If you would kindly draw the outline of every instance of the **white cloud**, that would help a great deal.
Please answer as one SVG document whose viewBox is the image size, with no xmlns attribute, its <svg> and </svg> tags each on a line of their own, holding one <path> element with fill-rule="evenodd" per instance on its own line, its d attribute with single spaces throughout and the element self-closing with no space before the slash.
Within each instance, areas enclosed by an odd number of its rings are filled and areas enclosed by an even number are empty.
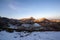
<svg viewBox="0 0 60 40">
<path fill-rule="evenodd" d="M 17 9 L 16 4 L 17 3 L 13 0 L 6 0 L 7 3 L 8 1 L 8 7 L 11 9 L 16 10 Z"/>
<path fill-rule="evenodd" d="M 11 4 L 8 5 L 11 9 L 16 10 L 17 9 L 15 5 Z"/>
</svg>

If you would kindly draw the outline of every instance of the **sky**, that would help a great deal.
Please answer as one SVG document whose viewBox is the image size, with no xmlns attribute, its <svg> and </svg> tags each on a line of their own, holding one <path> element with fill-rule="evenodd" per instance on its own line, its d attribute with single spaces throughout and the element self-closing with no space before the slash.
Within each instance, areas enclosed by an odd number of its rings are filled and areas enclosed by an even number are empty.
<svg viewBox="0 0 60 40">
<path fill-rule="evenodd" d="M 35 18 L 43 18 L 41 17 L 50 18 L 59 18 L 60 16 L 60 0 L 0 0 L 0 16 L 4 17 L 13 18 L 19 19 L 22 18 L 31 17 L 31 16 Z"/>
</svg>

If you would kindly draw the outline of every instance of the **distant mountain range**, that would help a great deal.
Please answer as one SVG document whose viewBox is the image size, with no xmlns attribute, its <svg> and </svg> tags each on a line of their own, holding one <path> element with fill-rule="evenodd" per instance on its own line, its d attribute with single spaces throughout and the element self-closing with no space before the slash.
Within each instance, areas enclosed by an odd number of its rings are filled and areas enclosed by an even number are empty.
<svg viewBox="0 0 60 40">
<path fill-rule="evenodd" d="M 0 29 L 1 27 L 4 28 L 12 28 L 16 29 L 16 28 L 24 30 L 27 30 L 25 29 L 31 30 L 33 29 L 36 30 L 34 29 L 38 30 L 36 29 L 43 30 L 60 30 L 60 19 L 54 19 L 50 20 L 45 18 L 36 19 L 32 17 L 28 18 L 24 18 L 17 20 L 19 19 L 12 19 L 4 17 L 0 17 Z M 39 27 L 38 28 L 38 26 L 39 26 Z"/>
</svg>

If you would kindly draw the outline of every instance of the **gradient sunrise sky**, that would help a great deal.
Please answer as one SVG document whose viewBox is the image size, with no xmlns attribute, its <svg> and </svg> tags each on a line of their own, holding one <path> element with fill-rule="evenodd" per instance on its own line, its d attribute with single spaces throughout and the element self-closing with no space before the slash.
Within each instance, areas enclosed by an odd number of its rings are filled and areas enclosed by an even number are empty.
<svg viewBox="0 0 60 40">
<path fill-rule="evenodd" d="M 44 17 L 49 18 L 59 18 L 60 16 L 60 0 L 0 0 L 0 16 L 4 17 L 13 18 L 18 18 L 16 19 L 20 18 L 31 17 L 31 16 L 35 18 L 40 18 Z"/>
</svg>

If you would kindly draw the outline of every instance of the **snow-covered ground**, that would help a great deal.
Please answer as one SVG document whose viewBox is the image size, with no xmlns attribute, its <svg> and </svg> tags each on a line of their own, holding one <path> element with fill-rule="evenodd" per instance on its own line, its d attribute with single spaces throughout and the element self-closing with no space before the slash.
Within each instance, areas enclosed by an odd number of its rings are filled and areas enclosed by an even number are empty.
<svg viewBox="0 0 60 40">
<path fill-rule="evenodd" d="M 0 40 L 60 40 L 60 32 L 53 32 L 55 31 L 51 32 L 34 32 L 30 33 L 24 32 L 15 32 L 15 31 L 12 33 L 7 32 L 5 31 L 1 31 L 0 34 Z"/>
</svg>

